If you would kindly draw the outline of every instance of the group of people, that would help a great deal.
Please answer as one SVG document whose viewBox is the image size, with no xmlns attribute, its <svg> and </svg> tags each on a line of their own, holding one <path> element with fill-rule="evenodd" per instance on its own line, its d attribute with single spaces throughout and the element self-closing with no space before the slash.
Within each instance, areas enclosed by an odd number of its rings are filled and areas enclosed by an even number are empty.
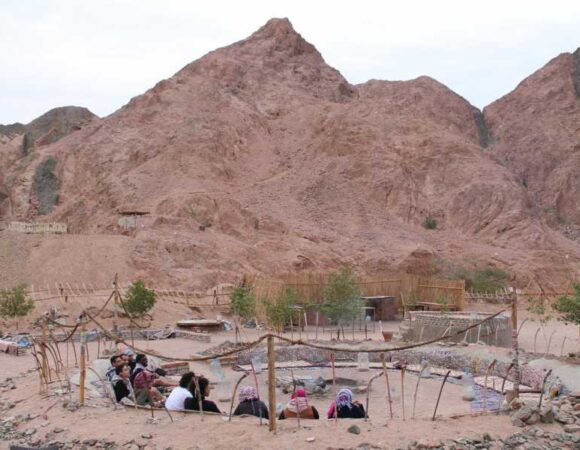
<svg viewBox="0 0 580 450">
<path fill-rule="evenodd" d="M 126 349 L 120 354 L 110 357 L 111 367 L 106 373 L 106 377 L 112 384 L 117 402 L 123 402 L 126 398 L 139 405 L 165 406 L 168 410 L 192 410 L 221 413 L 216 403 L 208 399 L 210 392 L 210 381 L 202 375 L 196 376 L 194 372 L 188 372 L 182 375 L 178 383 L 166 377 L 166 372 L 162 369 L 150 367 L 147 356 L 143 354 L 135 355 L 131 349 Z M 350 389 L 346 388 L 340 390 L 328 409 L 326 418 L 365 418 L 365 408 L 358 402 L 353 400 L 353 394 Z M 310 419 L 319 419 L 320 415 L 315 407 L 309 404 L 305 389 L 297 389 L 291 396 L 289 401 L 282 409 L 278 416 L 280 420 L 291 418 Z M 239 390 L 239 403 L 233 413 L 235 415 L 249 415 L 269 419 L 269 412 L 265 403 L 259 399 L 256 388 L 249 386 L 242 386 Z M 167 399 L 163 394 L 170 389 Z"/>
</svg>

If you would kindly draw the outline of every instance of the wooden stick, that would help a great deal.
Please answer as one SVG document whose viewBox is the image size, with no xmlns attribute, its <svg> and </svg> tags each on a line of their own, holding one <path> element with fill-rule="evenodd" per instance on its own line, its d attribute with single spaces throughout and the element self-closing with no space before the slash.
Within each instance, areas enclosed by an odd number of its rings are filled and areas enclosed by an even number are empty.
<svg viewBox="0 0 580 450">
<path fill-rule="evenodd" d="M 227 420 L 231 422 L 233 410 L 233 407 L 238 387 L 242 380 L 246 378 L 249 374 L 249 372 L 246 372 L 240 377 L 235 385 L 232 395 L 231 403 L 230 405 L 229 420 Z"/>
<path fill-rule="evenodd" d="M 432 421 L 435 421 L 436 414 L 438 407 L 443 388 L 447 380 L 449 375 L 451 372 L 451 370 L 448 370 L 444 377 L 439 393 L 436 404 L 434 412 L 432 419 Z"/>
<path fill-rule="evenodd" d="M 291 374 L 293 386 L 293 395 L 295 399 L 296 397 L 296 381 L 295 381 L 293 369 L 291 369 Z M 301 429 L 300 416 L 301 413 L 298 407 L 297 408 L 297 421 L 298 429 Z"/>
<path fill-rule="evenodd" d="M 319 311 L 316 311 L 316 327 L 315 336 L 315 340 L 318 340 L 318 336 L 319 322 Z"/>
<path fill-rule="evenodd" d="M 550 369 L 546 374 L 543 380 L 540 396 L 540 397 L 538 405 L 538 409 L 541 409 L 544 392 L 546 383 L 548 378 L 551 374 L 552 373 L 552 369 Z"/>
<path fill-rule="evenodd" d="M 369 420 L 368 419 L 369 402 L 370 396 L 370 391 L 372 382 L 377 378 L 382 376 L 383 374 L 382 372 L 378 372 L 370 378 L 368 383 L 367 385 L 366 400 L 365 417 L 365 421 Z"/>
<path fill-rule="evenodd" d="M 193 379 L 197 396 L 199 410 L 200 412 L 202 422 L 203 420 L 203 413 L 202 394 L 199 385 L 198 377 L 197 376 L 193 378 Z"/>
<path fill-rule="evenodd" d="M 86 323 L 83 318 L 81 329 L 80 346 L 80 375 L 79 398 L 79 404 L 83 407 L 85 400 L 85 391 L 86 369 Z"/>
<path fill-rule="evenodd" d="M 489 365 L 486 369 L 485 373 L 484 382 L 484 389 L 483 408 L 484 412 L 487 411 L 487 394 L 488 390 L 487 385 L 488 377 L 491 370 L 495 365 L 497 360 L 495 358 Z"/>
<path fill-rule="evenodd" d="M 267 339 L 268 365 L 268 387 L 269 409 L 269 431 L 276 433 L 276 403 L 275 380 L 275 359 L 274 338 L 270 335 Z"/>
<path fill-rule="evenodd" d="M 250 358 L 250 364 L 255 384 L 258 397 L 258 401 L 259 400 L 261 399 L 259 391 L 259 388 L 257 376 L 254 365 L 252 360 Z M 259 415 L 260 425 L 262 425 L 262 410 L 263 409 L 259 408 Z"/>
<path fill-rule="evenodd" d="M 564 336 L 561 346 L 560 357 L 564 356 L 563 355 L 563 351 L 564 347 L 567 337 L 568 336 Z"/>
<path fill-rule="evenodd" d="M 415 413 L 417 397 L 418 389 L 422 374 L 426 367 L 423 367 L 422 365 L 418 378 L 414 394 L 413 405 L 412 418 L 415 418 Z"/>
<path fill-rule="evenodd" d="M 504 389 L 507 378 L 510 372 L 514 365 L 514 363 L 511 363 L 507 370 L 503 379 L 500 394 L 501 392 L 502 396 L 500 400 L 496 414 L 499 414 L 500 411 L 503 403 L 504 393 Z"/>
<path fill-rule="evenodd" d="M 402 366 L 401 369 L 401 392 L 402 408 L 402 412 L 403 420 L 406 420 L 405 411 L 405 397 L 404 382 L 404 378 L 406 370 L 406 366 Z"/>
<path fill-rule="evenodd" d="M 556 330 L 554 330 L 550 335 L 548 342 L 547 347 L 545 354 L 545 355 L 549 354 L 549 352 L 553 336 L 556 332 Z"/>
<path fill-rule="evenodd" d="M 390 418 L 393 419 L 392 401 L 390 385 L 387 369 L 385 361 L 385 357 L 384 353 L 381 353 L 381 360 L 383 371 L 384 376 L 386 381 L 387 392 L 387 396 L 389 407 Z"/>
<path fill-rule="evenodd" d="M 337 415 L 338 405 L 336 402 L 337 395 L 336 386 L 335 362 L 335 357 L 334 353 L 331 353 L 330 358 L 332 370 L 333 386 L 333 393 L 335 404 L 333 415 L 334 416 L 335 424 L 337 424 Z"/>
</svg>

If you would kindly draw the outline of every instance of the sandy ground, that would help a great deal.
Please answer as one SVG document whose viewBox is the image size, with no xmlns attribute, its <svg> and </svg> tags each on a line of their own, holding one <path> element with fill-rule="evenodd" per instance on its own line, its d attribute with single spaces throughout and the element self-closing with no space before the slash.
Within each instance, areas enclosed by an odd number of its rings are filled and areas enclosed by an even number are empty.
<svg viewBox="0 0 580 450">
<path fill-rule="evenodd" d="M 22 425 L 27 428 L 36 428 L 40 438 L 49 433 L 48 439 L 69 440 L 76 439 L 107 439 L 122 443 L 134 439 L 153 448 L 165 448 L 169 446 L 176 449 L 199 448 L 268 448 L 279 447 L 287 449 L 341 447 L 356 446 L 365 442 L 393 448 L 411 441 L 427 437 L 431 439 L 450 438 L 482 432 L 480 419 L 473 417 L 454 419 L 444 418 L 452 414 L 469 413 L 469 403 L 461 401 L 461 387 L 453 384 L 447 385 L 439 407 L 440 419 L 434 422 L 428 419 L 432 413 L 440 380 L 421 380 L 417 405 L 417 419 L 410 420 L 412 408 L 412 393 L 417 377 L 406 376 L 405 398 L 407 421 L 402 420 L 400 389 L 400 372 L 392 371 L 389 377 L 395 393 L 393 406 L 395 419 L 387 419 L 384 378 L 377 379 L 371 392 L 369 421 L 341 421 L 337 424 L 324 418 L 318 421 L 302 421 L 302 428 L 298 430 L 296 421 L 280 421 L 277 435 L 268 432 L 267 426 L 260 426 L 257 418 L 234 418 L 233 423 L 228 423 L 221 417 L 174 413 L 174 424 L 164 412 L 155 412 L 155 423 L 150 423 L 150 412 L 127 409 L 115 409 L 106 400 L 89 398 L 87 406 L 73 413 L 61 407 L 62 397 L 38 397 L 38 376 L 33 372 L 17 379 L 17 388 L 2 393 L 3 400 L 18 402 L 16 407 L 9 411 L 11 415 L 26 413 L 38 414 L 57 403 L 47 414 Z M 185 355 L 196 352 L 231 336 L 221 332 L 210 345 L 181 339 L 141 343 L 147 348 L 161 350 L 170 355 Z M 32 358 L 0 355 L 0 377 L 19 374 L 33 367 Z M 496 436 L 505 435 L 515 431 L 505 416 L 486 417 L 486 429 Z M 373 372 L 359 372 L 355 369 L 340 369 L 338 376 L 356 379 L 358 384 L 365 384 Z M 330 401 L 330 395 L 322 398 L 311 396 L 310 401 L 319 411 L 323 417 Z M 295 375 L 315 375 L 330 376 L 330 370 L 296 370 Z M 194 363 L 190 365 L 195 371 L 212 376 L 208 363 Z M 361 434 L 357 436 L 345 431 L 353 422 L 361 426 Z M 238 378 L 240 374 L 224 367 L 225 378 L 230 382 Z M 267 392 L 265 372 L 258 375 L 260 392 Z M 277 401 L 284 403 L 289 397 L 277 389 Z M 217 402 L 222 411 L 228 411 L 229 404 Z M 89 350 L 95 356 L 97 347 L 91 342 Z M 50 433 L 56 428 L 65 428 L 64 432 L 58 434 Z M 140 438 L 143 433 L 151 433 L 153 439 Z M 316 437 L 314 444 L 306 442 L 308 437 Z M 356 394 L 357 398 L 364 403 L 364 395 Z"/>
<path fill-rule="evenodd" d="M 466 417 L 451 419 L 450 415 L 470 413 L 470 403 L 461 400 L 462 388 L 455 384 L 447 384 L 438 410 L 438 421 L 430 421 L 441 379 L 422 380 L 419 389 L 415 421 L 411 419 L 414 388 L 417 378 L 409 373 L 405 378 L 406 421 L 402 419 L 401 378 L 399 371 L 389 371 L 391 385 L 394 396 L 393 407 L 394 419 L 388 419 L 385 383 L 383 377 L 375 380 L 370 394 L 369 421 L 340 421 L 336 424 L 324 418 L 332 397 L 331 392 L 322 397 L 311 396 L 309 400 L 319 411 L 323 419 L 319 421 L 303 421 L 301 430 L 294 421 L 280 421 L 277 435 L 269 432 L 266 425 L 260 426 L 257 418 L 236 418 L 229 424 L 222 417 L 175 413 L 173 424 L 164 412 L 155 412 L 155 420 L 151 423 L 149 412 L 114 408 L 109 400 L 90 397 L 87 406 L 74 412 L 68 411 L 61 406 L 64 397 L 38 395 L 38 375 L 32 370 L 35 366 L 32 356 L 16 357 L 0 354 L 0 380 L 10 376 L 17 377 L 17 389 L 1 392 L 2 401 L 16 402 L 16 407 L 9 411 L 10 415 L 27 414 L 39 414 L 53 405 L 45 417 L 40 416 L 20 427 L 37 429 L 36 438 L 66 441 L 77 439 L 108 439 L 122 444 L 133 439 L 139 444 L 147 444 L 148 448 L 261 448 L 279 447 L 288 449 L 342 447 L 354 447 L 366 442 L 389 448 L 403 447 L 417 439 L 446 439 L 486 432 L 497 438 L 517 431 L 506 416 Z M 228 340 L 234 340 L 233 332 L 212 333 L 212 343 L 178 339 L 136 342 L 137 347 L 160 351 L 167 355 L 178 357 L 187 357 Z M 567 335 L 565 351 L 571 351 L 578 346 L 577 330 L 554 321 L 544 326 L 548 336 L 555 330 L 550 353 L 559 353 L 560 342 Z M 226 383 L 211 393 L 222 411 L 229 412 L 229 403 L 216 401 L 231 390 L 240 373 L 223 366 Z M 361 372 L 354 369 L 339 369 L 337 376 L 354 380 L 352 387 L 365 384 L 375 371 Z M 532 345 L 537 326 L 528 320 L 521 330 L 520 341 L 526 350 Z M 314 376 L 331 377 L 330 369 L 297 369 L 294 376 Z M 190 363 L 191 370 L 213 378 L 208 362 Z M 478 351 L 506 357 L 509 350 L 482 346 Z M 259 391 L 266 397 L 266 373 L 262 372 L 258 377 Z M 69 375 L 77 374 L 72 351 L 69 347 Z M 255 339 L 260 332 L 253 330 L 244 330 L 243 339 L 249 341 Z M 361 435 L 354 435 L 345 431 L 353 422 L 361 427 Z M 377 346 L 380 342 L 378 324 L 369 336 Z M 89 343 L 89 354 L 92 360 L 97 356 L 97 343 Z M 395 330 L 399 325 L 398 321 L 382 323 L 383 329 Z M 277 402 L 284 404 L 289 398 L 277 388 Z M 163 317 L 169 322 L 182 313 L 168 308 L 169 317 Z M 355 393 L 355 397 L 364 404 L 366 394 Z M 315 330 L 311 329 L 300 336 L 313 338 Z M 320 333 L 319 338 L 330 339 L 330 333 Z M 144 433 L 151 433 L 152 439 L 141 438 Z M 57 434 L 52 432 L 56 427 L 65 430 Z M 66 351 L 63 345 L 60 350 L 66 360 Z M 243 383 L 254 384 L 250 376 Z M 0 441 L 0 448 L 4 448 L 8 443 Z M 362 338 L 364 333 L 355 333 L 356 338 Z M 306 442 L 309 437 L 315 437 L 315 442 Z M 283 375 L 290 375 L 289 371 L 278 371 Z M 537 345 L 544 341 L 538 336 Z M 56 382 L 51 389 L 60 387 Z M 522 321 L 527 314 L 522 311 Z"/>
</svg>

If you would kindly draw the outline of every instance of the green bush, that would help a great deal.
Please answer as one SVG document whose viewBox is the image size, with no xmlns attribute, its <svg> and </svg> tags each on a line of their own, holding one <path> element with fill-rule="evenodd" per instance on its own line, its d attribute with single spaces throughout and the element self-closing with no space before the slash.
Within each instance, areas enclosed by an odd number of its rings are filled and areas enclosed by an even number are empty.
<svg viewBox="0 0 580 450">
<path fill-rule="evenodd" d="M 361 315 L 362 300 L 360 298 L 361 293 L 359 288 L 354 279 L 352 270 L 347 267 L 343 267 L 339 272 L 335 272 L 331 274 L 328 282 L 323 290 L 323 296 L 324 302 L 320 307 L 321 312 L 327 316 L 332 322 L 341 325 L 346 321 L 357 318 Z"/>
<path fill-rule="evenodd" d="M 252 286 L 240 284 L 235 287 L 230 296 L 230 309 L 233 314 L 245 320 L 248 320 L 256 316 L 256 300 L 254 295 Z"/>
<path fill-rule="evenodd" d="M 498 268 L 490 266 L 481 269 L 477 269 L 472 272 L 472 291 L 480 293 L 493 293 L 505 288 L 506 288 L 511 277 L 510 274 Z"/>
<path fill-rule="evenodd" d="M 124 300 L 124 306 L 128 314 L 132 317 L 136 317 L 140 318 L 144 316 L 152 309 L 155 304 L 155 293 L 153 290 L 146 288 L 143 281 L 137 280 L 130 285 Z"/>
<path fill-rule="evenodd" d="M 574 324 L 580 326 L 580 284 L 574 284 L 574 294 L 570 296 L 563 296 L 559 298 L 552 306 L 555 310 L 562 314 L 561 320 L 565 322 Z"/>
<path fill-rule="evenodd" d="M 19 285 L 11 289 L 0 291 L 0 316 L 7 318 L 17 318 L 25 316 L 34 309 L 35 305 L 34 300 L 27 296 L 25 290 L 25 285 Z"/>
<path fill-rule="evenodd" d="M 426 229 L 433 230 L 437 228 L 437 220 L 434 218 L 430 217 L 426 217 L 423 223 L 423 225 Z"/>
<path fill-rule="evenodd" d="M 269 323 L 279 332 L 283 331 L 284 327 L 290 320 L 294 311 L 292 306 L 295 305 L 298 299 L 298 294 L 293 288 L 286 288 L 273 300 L 267 301 L 265 304 L 265 310 Z"/>
</svg>

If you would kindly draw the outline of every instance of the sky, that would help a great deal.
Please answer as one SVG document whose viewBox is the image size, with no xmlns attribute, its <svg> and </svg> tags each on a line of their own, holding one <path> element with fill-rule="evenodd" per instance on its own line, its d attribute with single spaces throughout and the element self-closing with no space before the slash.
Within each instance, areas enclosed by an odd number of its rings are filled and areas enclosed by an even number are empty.
<svg viewBox="0 0 580 450">
<path fill-rule="evenodd" d="M 580 1 L 489 0 L 485 2 L 440 0 L 373 1 L 255 0 L 231 1 L 157 0 L 0 0 L 0 123 L 28 122 L 54 107 L 69 105 L 85 106 L 101 117 L 111 114 L 129 101 L 207 52 L 245 38 L 273 17 L 287 17 L 302 36 L 317 47 L 328 64 L 338 69 L 350 83 L 362 83 L 370 79 L 404 80 L 426 75 L 433 77 L 481 108 L 513 90 L 518 83 L 562 52 L 573 52 L 580 44 Z"/>
</svg>

